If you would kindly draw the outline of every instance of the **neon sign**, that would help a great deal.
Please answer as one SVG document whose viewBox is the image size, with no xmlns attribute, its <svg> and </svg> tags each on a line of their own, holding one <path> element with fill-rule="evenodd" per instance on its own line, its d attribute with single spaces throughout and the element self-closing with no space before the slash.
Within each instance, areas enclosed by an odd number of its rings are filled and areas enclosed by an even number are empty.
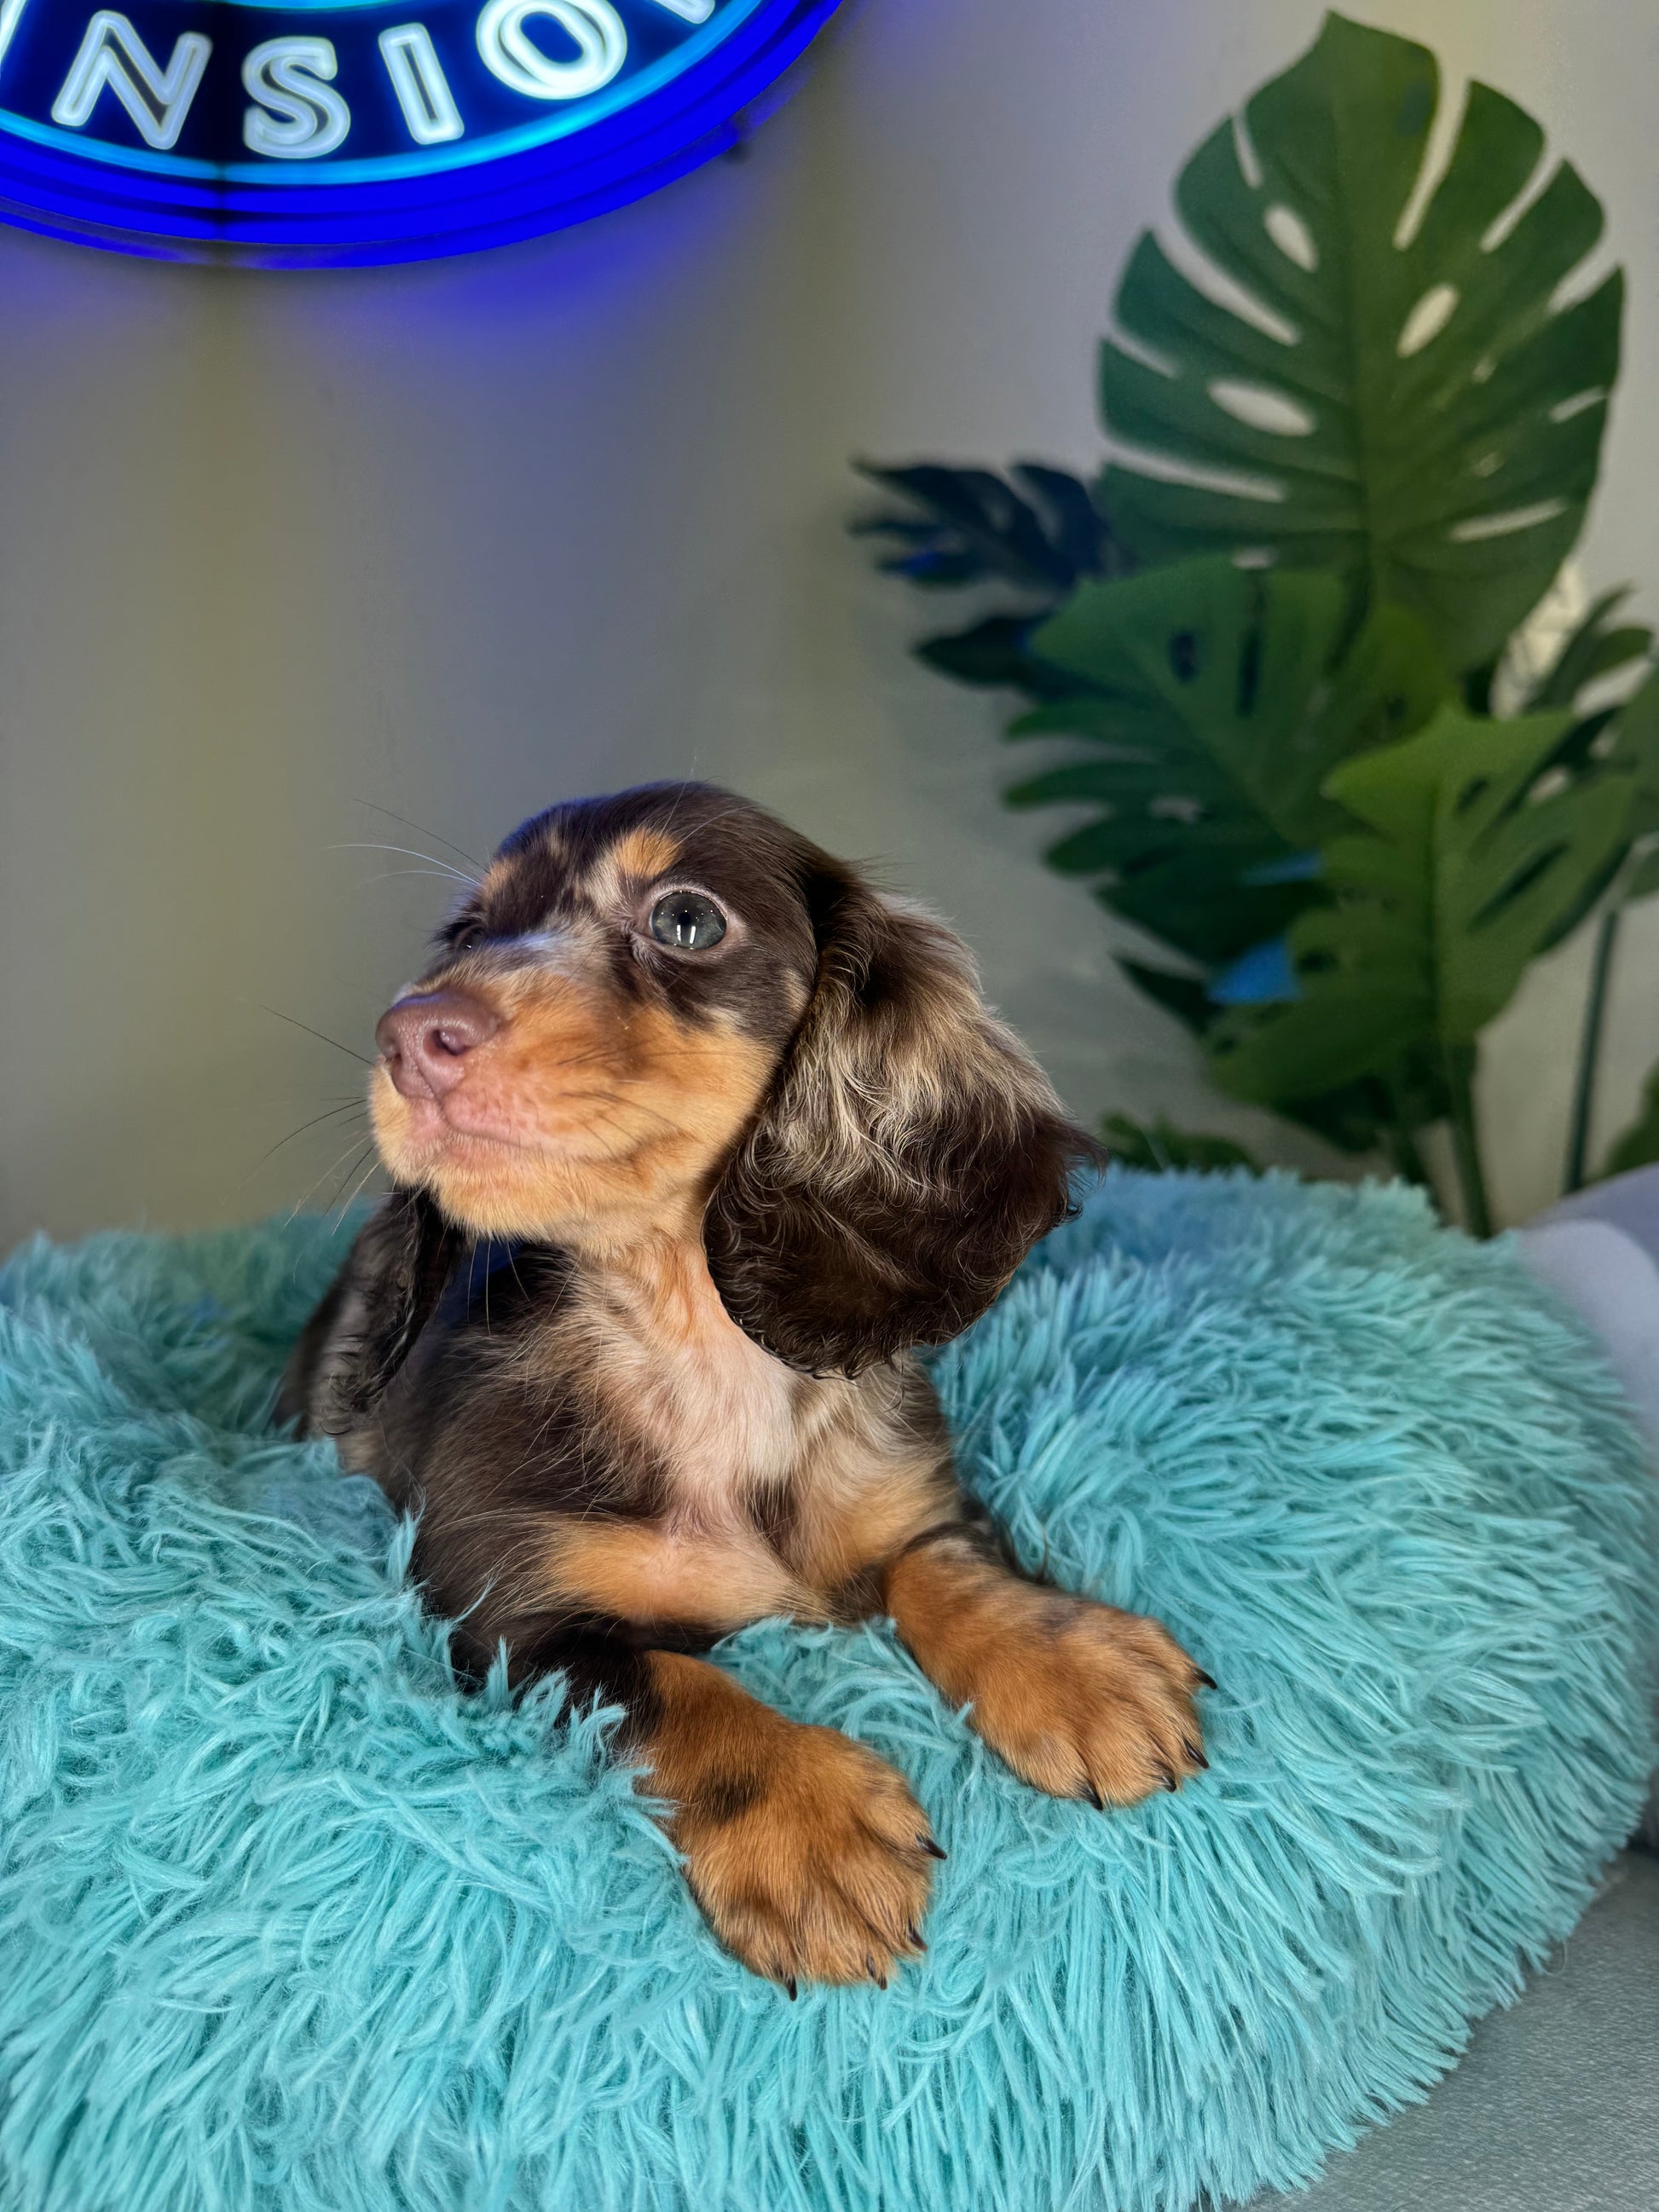
<svg viewBox="0 0 1659 2212">
<path fill-rule="evenodd" d="M 141 253 L 277 265 L 333 265 L 403 260 L 471 250 L 557 228 L 641 197 L 738 143 L 753 113 L 837 4 L 836 0 L 325 0 L 265 6 L 230 0 L 132 0 L 93 9 L 85 0 L 0 0 L 0 218 L 49 234 Z"/>
</svg>

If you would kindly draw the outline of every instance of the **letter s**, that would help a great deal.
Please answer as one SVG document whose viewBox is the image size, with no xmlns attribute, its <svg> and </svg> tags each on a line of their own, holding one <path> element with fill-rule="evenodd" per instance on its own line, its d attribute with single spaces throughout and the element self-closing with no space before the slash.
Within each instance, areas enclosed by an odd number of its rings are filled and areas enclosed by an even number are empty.
<svg viewBox="0 0 1659 2212">
<path fill-rule="evenodd" d="M 247 93 L 258 104 L 245 112 L 243 134 L 246 144 L 256 153 L 279 159 L 315 159 L 332 152 L 344 142 L 350 126 L 349 109 L 330 83 L 338 70 L 333 43 L 322 38 L 292 36 L 271 40 L 250 51 L 242 66 L 242 82 Z"/>
</svg>

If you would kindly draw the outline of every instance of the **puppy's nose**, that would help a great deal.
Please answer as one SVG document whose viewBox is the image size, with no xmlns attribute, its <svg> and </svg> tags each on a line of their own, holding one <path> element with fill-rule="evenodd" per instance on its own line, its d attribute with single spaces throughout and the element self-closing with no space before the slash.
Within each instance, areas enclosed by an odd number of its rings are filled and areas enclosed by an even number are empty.
<svg viewBox="0 0 1659 2212">
<path fill-rule="evenodd" d="M 375 1041 L 395 1088 L 406 1097 L 439 1097 L 450 1091 L 461 1077 L 466 1055 L 478 1048 L 501 1026 L 499 1017 L 478 997 L 459 989 L 447 989 L 402 998 L 387 1011 L 376 1027 Z"/>
</svg>

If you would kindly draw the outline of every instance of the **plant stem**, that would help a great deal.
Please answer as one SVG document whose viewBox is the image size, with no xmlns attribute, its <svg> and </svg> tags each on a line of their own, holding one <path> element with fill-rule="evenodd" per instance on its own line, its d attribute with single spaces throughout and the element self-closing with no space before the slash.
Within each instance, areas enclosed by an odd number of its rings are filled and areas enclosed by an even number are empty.
<svg viewBox="0 0 1659 2212">
<path fill-rule="evenodd" d="M 1614 905 L 1603 915 L 1597 933 L 1577 1069 L 1565 1177 L 1565 1192 L 1571 1194 L 1583 1188 L 1586 1179 L 1588 1151 L 1602 1031 L 1622 908 Z"/>
<path fill-rule="evenodd" d="M 1383 1140 L 1395 1174 L 1403 1181 L 1425 1190 L 1438 1212 L 1444 1213 L 1438 1193 L 1417 1142 L 1415 1127 L 1407 1107 L 1406 1086 L 1397 1070 L 1380 1079 L 1380 1086 L 1388 1100 L 1389 1117 L 1383 1127 Z"/>
<path fill-rule="evenodd" d="M 1426 1190 L 1438 1210 L 1438 1197 L 1431 1176 L 1416 1141 L 1415 1133 L 1402 1117 L 1393 1123 L 1388 1131 L 1388 1146 L 1396 1173 L 1405 1182 Z"/>
<path fill-rule="evenodd" d="M 1446 1046 L 1444 1061 L 1450 1101 L 1450 1117 L 1455 1159 L 1466 1226 L 1472 1235 L 1485 1240 L 1492 1235 L 1492 1223 L 1480 1152 L 1472 1088 L 1476 1054 L 1473 1046 Z"/>
</svg>

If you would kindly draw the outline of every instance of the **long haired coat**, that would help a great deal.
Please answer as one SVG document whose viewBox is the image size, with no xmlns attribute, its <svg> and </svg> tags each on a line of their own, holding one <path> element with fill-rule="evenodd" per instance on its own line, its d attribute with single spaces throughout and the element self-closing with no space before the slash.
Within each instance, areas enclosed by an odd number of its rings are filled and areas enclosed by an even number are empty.
<svg viewBox="0 0 1659 2212">
<path fill-rule="evenodd" d="M 559 1670 L 575 1699 L 620 1708 L 619 1742 L 647 1771 L 696 1898 L 722 1942 L 760 1974 L 880 1982 L 920 1944 L 935 1841 L 898 1772 L 838 1731 L 791 1723 L 744 1692 L 705 1653 L 735 1628 L 770 1614 L 821 1623 L 888 1613 L 920 1668 L 1033 1788 L 1113 1806 L 1178 1784 L 1204 1762 L 1194 1694 L 1207 1680 L 1160 1626 L 1024 1577 L 959 1482 L 918 1347 L 944 1342 L 982 1313 L 1034 1243 L 1067 1212 L 1073 1175 L 1093 1156 L 1028 1053 L 983 1005 L 969 953 L 938 920 L 887 896 L 757 807 L 708 787 L 675 784 L 554 807 L 511 836 L 443 934 L 431 964 L 380 1021 L 370 1109 L 392 1186 L 295 1348 L 281 1407 L 421 1516 L 414 1567 L 433 1608 L 454 1620 L 457 1663 L 480 1677 L 503 1644 L 516 1681 Z"/>
</svg>

